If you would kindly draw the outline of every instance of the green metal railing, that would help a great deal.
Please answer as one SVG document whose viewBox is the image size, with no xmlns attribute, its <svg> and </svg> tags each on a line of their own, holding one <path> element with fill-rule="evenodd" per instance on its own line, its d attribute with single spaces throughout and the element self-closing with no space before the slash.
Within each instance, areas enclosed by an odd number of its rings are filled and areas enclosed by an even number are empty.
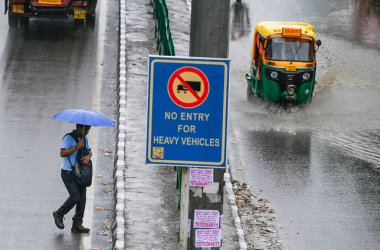
<svg viewBox="0 0 380 250">
<path fill-rule="evenodd" d="M 168 9 L 165 0 L 150 0 L 154 10 L 155 26 L 155 35 L 157 43 L 157 49 L 160 55 L 175 56 L 175 51 L 170 29 L 168 13 Z"/>
</svg>

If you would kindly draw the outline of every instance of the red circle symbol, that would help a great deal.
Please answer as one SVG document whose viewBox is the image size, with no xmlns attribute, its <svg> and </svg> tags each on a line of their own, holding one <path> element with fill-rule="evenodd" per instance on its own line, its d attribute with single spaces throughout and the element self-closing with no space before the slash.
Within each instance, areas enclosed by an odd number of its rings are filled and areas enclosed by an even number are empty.
<svg viewBox="0 0 380 250">
<path fill-rule="evenodd" d="M 192 67 L 184 67 L 177 70 L 173 73 L 169 79 L 168 84 L 168 92 L 170 97 L 175 104 L 181 107 L 186 108 L 194 108 L 202 104 L 206 100 L 209 93 L 209 83 L 207 78 L 203 72 L 196 68 Z"/>
</svg>

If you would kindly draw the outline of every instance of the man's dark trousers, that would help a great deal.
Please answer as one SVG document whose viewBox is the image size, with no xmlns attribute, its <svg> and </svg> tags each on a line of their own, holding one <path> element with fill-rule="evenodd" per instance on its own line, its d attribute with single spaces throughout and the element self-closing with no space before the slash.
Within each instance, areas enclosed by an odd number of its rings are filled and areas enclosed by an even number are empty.
<svg viewBox="0 0 380 250">
<path fill-rule="evenodd" d="M 58 214 L 62 216 L 66 215 L 76 204 L 76 210 L 75 214 L 73 218 L 73 226 L 82 225 L 83 221 L 84 212 L 86 203 L 86 187 L 80 187 L 75 180 L 72 171 L 67 171 L 61 170 L 61 176 L 63 181 L 70 196 L 65 202 L 57 211 Z"/>
</svg>

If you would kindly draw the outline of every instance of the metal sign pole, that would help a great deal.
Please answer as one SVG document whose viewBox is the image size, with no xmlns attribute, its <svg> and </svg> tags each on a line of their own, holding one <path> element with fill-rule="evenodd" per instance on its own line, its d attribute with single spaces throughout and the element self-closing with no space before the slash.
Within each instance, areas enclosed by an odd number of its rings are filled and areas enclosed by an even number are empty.
<svg viewBox="0 0 380 250">
<path fill-rule="evenodd" d="M 227 58 L 229 50 L 229 16 L 230 0 L 193 0 L 192 3 L 190 41 L 190 57 L 204 57 Z M 194 214 L 196 209 L 215 211 L 219 212 L 221 217 L 223 214 L 223 200 L 224 178 L 225 169 L 215 169 L 214 174 L 214 184 L 212 189 L 207 191 L 203 188 L 199 187 L 191 187 L 190 192 L 190 197 L 188 215 L 191 220 L 195 220 Z M 196 249 L 196 241 L 197 243 L 196 229 L 191 226 L 191 231 L 187 249 Z M 219 249 L 219 247 L 210 247 L 210 249 Z M 221 230 L 221 224 L 218 229 Z"/>
<path fill-rule="evenodd" d="M 188 229 L 188 222 L 189 200 L 189 168 L 187 167 L 182 167 L 181 191 L 181 195 L 180 214 L 180 250 L 185 250 L 187 249 Z"/>
</svg>

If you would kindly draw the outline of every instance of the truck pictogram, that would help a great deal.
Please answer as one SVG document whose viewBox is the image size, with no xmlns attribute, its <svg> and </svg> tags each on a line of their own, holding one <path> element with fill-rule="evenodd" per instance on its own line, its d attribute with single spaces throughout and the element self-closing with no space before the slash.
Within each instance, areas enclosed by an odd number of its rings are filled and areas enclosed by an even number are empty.
<svg viewBox="0 0 380 250">
<path fill-rule="evenodd" d="M 186 82 L 194 91 L 198 93 L 200 90 L 201 92 L 201 82 L 197 81 L 186 81 Z M 179 84 L 177 87 L 177 93 L 180 93 L 182 91 L 186 94 L 188 90 L 183 84 Z"/>
</svg>

